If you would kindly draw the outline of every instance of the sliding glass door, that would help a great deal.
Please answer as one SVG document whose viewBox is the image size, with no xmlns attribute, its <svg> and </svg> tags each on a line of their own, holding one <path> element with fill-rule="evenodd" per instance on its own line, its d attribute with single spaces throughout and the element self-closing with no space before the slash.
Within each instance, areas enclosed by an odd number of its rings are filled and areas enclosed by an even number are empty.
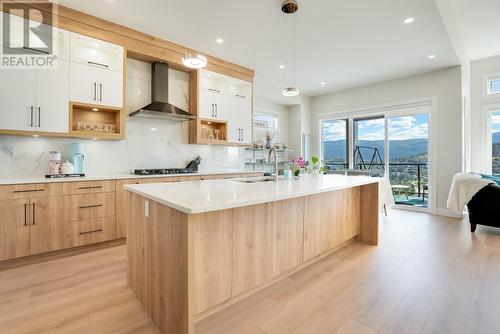
<svg viewBox="0 0 500 334">
<path fill-rule="evenodd" d="M 386 110 L 382 110 L 379 115 L 367 117 L 353 117 L 338 119 L 327 119 L 321 120 L 322 150 L 322 158 L 331 172 L 343 169 L 355 169 L 354 174 L 368 174 L 372 176 L 389 178 L 396 204 L 404 207 L 425 208 L 429 207 L 429 195 L 432 187 L 429 181 L 429 151 L 430 105 L 426 105 Z M 500 112 L 492 114 L 493 152 L 493 169 L 494 173 L 500 173 Z"/>
<path fill-rule="evenodd" d="M 429 135 L 429 114 L 415 114 L 388 118 L 389 177 L 396 203 L 403 205 L 407 205 L 417 207 L 427 207 L 428 203 L 428 179 Z"/>
</svg>

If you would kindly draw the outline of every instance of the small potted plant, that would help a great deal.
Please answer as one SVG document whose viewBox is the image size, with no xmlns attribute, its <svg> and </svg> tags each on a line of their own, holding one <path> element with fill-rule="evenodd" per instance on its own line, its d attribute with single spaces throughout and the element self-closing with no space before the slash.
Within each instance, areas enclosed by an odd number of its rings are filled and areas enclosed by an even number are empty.
<svg viewBox="0 0 500 334">
<path fill-rule="evenodd" d="M 307 169 L 310 163 L 301 156 L 294 160 L 293 159 L 294 164 L 298 167 L 295 170 L 294 174 L 295 176 L 299 176 L 304 173 L 307 172 Z"/>
</svg>

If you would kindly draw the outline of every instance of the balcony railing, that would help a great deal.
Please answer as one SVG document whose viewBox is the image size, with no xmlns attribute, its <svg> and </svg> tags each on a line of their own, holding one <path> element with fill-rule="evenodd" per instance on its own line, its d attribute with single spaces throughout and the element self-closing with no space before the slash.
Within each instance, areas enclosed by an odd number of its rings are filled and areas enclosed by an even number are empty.
<svg viewBox="0 0 500 334">
<path fill-rule="evenodd" d="M 419 163 L 389 162 L 389 178 L 392 184 L 398 184 L 407 185 L 415 188 L 413 192 L 409 192 L 409 195 L 416 195 L 419 197 L 425 197 L 425 193 L 428 189 L 428 163 Z M 356 165 L 357 169 L 367 171 L 373 176 L 383 176 L 385 172 L 385 163 L 370 164 L 370 168 L 363 168 L 363 164 L 360 163 Z M 326 161 L 326 165 L 329 170 L 343 170 L 348 169 L 348 163 L 339 163 Z M 410 175 L 410 179 L 406 177 Z"/>
</svg>

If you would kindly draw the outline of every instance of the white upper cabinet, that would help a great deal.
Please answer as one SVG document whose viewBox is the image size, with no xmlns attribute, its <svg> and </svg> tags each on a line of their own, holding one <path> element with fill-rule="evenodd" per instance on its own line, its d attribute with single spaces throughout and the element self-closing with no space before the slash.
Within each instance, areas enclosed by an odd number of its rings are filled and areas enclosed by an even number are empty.
<svg viewBox="0 0 500 334">
<path fill-rule="evenodd" d="M 122 107 L 123 103 L 123 73 L 107 70 L 84 64 L 71 62 L 70 67 L 70 101 L 75 102 L 115 107 Z"/>
<path fill-rule="evenodd" d="M 7 130 L 17 130 L 34 131 L 34 117 L 36 101 L 36 75 L 35 70 L 0 70 L 1 74 L 0 87 L 0 128 Z"/>
<path fill-rule="evenodd" d="M 211 119 L 223 121 L 227 121 L 227 139 L 229 143 L 238 144 L 252 144 L 252 83 L 213 72 L 205 70 L 200 70 L 199 114 L 199 118 Z"/>
<path fill-rule="evenodd" d="M 41 69 L 36 71 L 36 97 L 35 116 L 36 131 L 65 133 L 69 132 L 69 62 L 59 58 L 57 67 L 53 69 Z"/>
<path fill-rule="evenodd" d="M 52 39 L 52 54 L 56 55 L 58 59 L 69 60 L 69 54 L 70 32 L 66 30 L 55 27 L 48 26 L 32 20 L 27 20 L 19 16 L 3 13 L 3 20 L 10 23 L 10 44 L 6 46 L 7 42 L 2 37 L 2 46 L 15 48 L 15 52 L 18 54 L 44 54 L 47 52 L 44 50 L 47 46 L 44 41 Z M 29 27 L 32 28 L 43 27 L 38 34 L 30 33 L 29 36 L 29 43 L 25 47 L 23 30 L 25 21 L 29 22 Z"/>
<path fill-rule="evenodd" d="M 75 62 L 85 64 L 119 72 L 123 72 L 124 56 L 124 50 L 122 46 L 117 45 L 86 36 L 71 32 L 70 40 L 70 58 L 71 62 Z"/>
</svg>

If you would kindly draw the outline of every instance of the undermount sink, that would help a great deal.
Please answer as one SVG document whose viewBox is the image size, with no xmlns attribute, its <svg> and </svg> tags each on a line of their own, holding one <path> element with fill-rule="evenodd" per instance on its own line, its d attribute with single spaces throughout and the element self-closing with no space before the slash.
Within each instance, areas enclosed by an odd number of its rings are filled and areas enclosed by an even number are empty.
<svg viewBox="0 0 500 334">
<path fill-rule="evenodd" d="M 246 183 L 255 183 L 268 182 L 275 181 L 275 179 L 274 178 L 269 176 L 270 177 L 261 177 L 243 178 L 239 178 L 231 179 L 231 181 Z M 282 177 L 278 178 L 281 179 L 281 178 Z"/>
</svg>

